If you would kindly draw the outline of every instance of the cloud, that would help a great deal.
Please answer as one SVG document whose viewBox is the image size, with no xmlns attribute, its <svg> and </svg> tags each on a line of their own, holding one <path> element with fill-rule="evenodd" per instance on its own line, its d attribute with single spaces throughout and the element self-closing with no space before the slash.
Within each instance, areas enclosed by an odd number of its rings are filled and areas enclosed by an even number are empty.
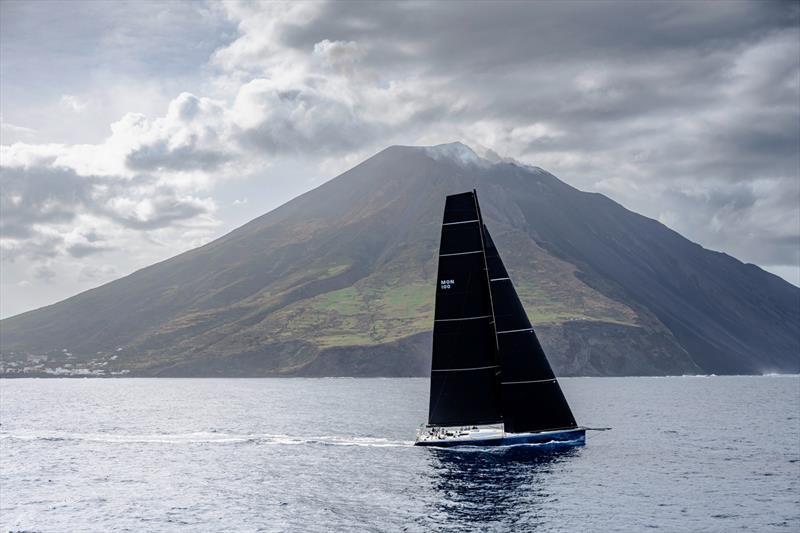
<svg viewBox="0 0 800 533">
<path fill-rule="evenodd" d="M 48 283 L 54 279 L 57 275 L 54 269 L 47 265 L 39 265 L 34 271 L 33 275 L 35 279 Z"/>
<path fill-rule="evenodd" d="M 336 151 L 340 152 L 360 146 L 370 133 L 371 125 L 361 117 L 351 102 L 341 93 L 318 88 L 304 80 L 282 80 L 256 79 L 244 85 L 238 93 L 232 111 L 232 117 L 237 130 L 237 139 L 244 147 L 274 155 L 293 153 Z"/>
<path fill-rule="evenodd" d="M 4 121 L 0 115 L 0 133 L 5 141 L 6 136 L 17 137 L 30 137 L 36 134 L 36 130 L 27 127 L 15 125 Z"/>
<path fill-rule="evenodd" d="M 317 43 L 358 43 L 359 55 L 352 68 L 368 75 L 347 77 L 366 96 L 392 84 L 413 82 L 418 86 L 408 99 L 421 110 L 376 130 L 383 139 L 407 135 L 407 142 L 431 144 L 458 139 L 544 167 L 579 187 L 604 191 L 631 208 L 663 220 L 700 243 L 764 264 L 796 264 L 800 228 L 797 185 L 800 165 L 800 44 L 798 7 L 779 3 L 693 4 L 649 3 L 645 5 L 603 2 L 506 4 L 471 2 L 454 9 L 444 3 L 406 9 L 403 4 L 327 5 L 303 24 L 291 25 L 279 33 L 282 44 L 296 53 L 324 48 Z M 364 119 L 379 117 L 378 106 L 360 105 Z M 432 105 L 430 95 L 441 95 L 459 105 Z M 392 95 L 393 109 L 401 108 L 400 99 Z"/>
<path fill-rule="evenodd" d="M 4 166 L 0 172 L 0 205 L 3 215 L 0 221 L 0 246 L 5 260 L 13 260 L 19 257 L 46 259 L 67 254 L 78 259 L 115 248 L 103 242 L 100 227 L 109 232 L 113 227 L 138 231 L 156 230 L 178 224 L 207 226 L 212 221 L 206 218 L 216 210 L 212 199 L 196 197 L 160 183 L 155 178 L 139 176 L 130 179 L 111 176 L 83 176 L 68 168 L 47 166 L 53 158 L 22 157 L 40 163 L 26 166 Z"/>
<path fill-rule="evenodd" d="M 161 5 L 75 3 L 52 14 L 64 23 L 55 26 L 42 24 L 42 12 L 13 3 L 2 20 L 3 115 L 18 126 L 2 121 L 2 251 L 5 259 L 25 257 L 40 264 L 111 256 L 126 245 L 170 247 L 188 231 L 199 244 L 214 234 L 216 207 L 248 196 L 256 206 L 267 190 L 290 190 L 284 183 L 262 181 L 266 167 L 291 168 L 285 161 L 300 160 L 317 165 L 317 176 L 284 175 L 283 182 L 318 183 L 389 144 L 436 144 L 458 140 L 484 151 L 543 167 L 577 187 L 606 193 L 630 208 L 662 221 L 700 243 L 775 268 L 799 264 L 800 214 L 800 8 L 792 2 L 554 2 L 475 2 L 292 2 L 172 3 Z M 106 134 L 68 136 L 94 120 Z M 56 87 L 36 101 L 29 87 Z M 52 35 L 37 35 L 37 27 L 48 27 Z M 219 193 L 234 183 L 230 196 Z"/>
<path fill-rule="evenodd" d="M 313 55 L 322 61 L 324 65 L 335 69 L 341 74 L 347 77 L 353 77 L 356 73 L 356 65 L 364 58 L 366 51 L 363 46 L 356 42 L 352 41 L 332 41 L 326 39 L 314 44 Z"/>
<path fill-rule="evenodd" d="M 213 212 L 215 208 L 214 202 L 209 199 L 203 199 L 192 196 L 182 196 L 172 189 L 165 187 L 153 187 L 148 181 L 143 181 L 140 187 L 133 189 L 136 194 L 129 196 L 115 196 L 99 207 L 99 213 L 128 228 L 139 230 L 149 230 L 172 226 L 180 221 L 190 221 L 201 215 Z"/>
<path fill-rule="evenodd" d="M 75 96 L 71 95 L 63 95 L 60 100 L 60 103 L 62 107 L 71 111 L 75 113 L 79 113 L 85 110 L 88 106 L 88 102 L 81 100 Z"/>
<path fill-rule="evenodd" d="M 90 255 L 113 251 L 117 248 L 109 244 L 104 236 L 100 234 L 96 228 L 91 228 L 84 225 L 79 225 L 70 232 L 64 235 L 64 240 L 65 252 L 70 256 L 77 259 L 81 259 Z"/>
<path fill-rule="evenodd" d="M 109 246 L 95 245 L 77 243 L 67 247 L 66 250 L 69 255 L 75 258 L 83 258 L 93 254 L 99 253 L 112 250 L 113 248 Z"/>
<path fill-rule="evenodd" d="M 80 270 L 79 277 L 81 280 L 88 281 L 95 281 L 99 280 L 103 281 L 111 279 L 117 275 L 117 271 L 115 267 L 111 265 L 86 265 Z"/>
<path fill-rule="evenodd" d="M 197 138 L 189 138 L 186 143 L 180 146 L 170 146 L 168 139 L 161 139 L 135 149 L 126 156 L 126 165 L 133 170 L 166 170 L 185 171 L 202 170 L 207 171 L 216 169 L 230 160 L 230 156 L 219 150 L 197 148 Z"/>
<path fill-rule="evenodd" d="M 226 121 L 224 104 L 208 98 L 199 98 L 189 93 L 183 93 L 170 103 L 165 117 L 149 122 L 144 122 L 130 133 L 133 138 L 131 151 L 126 154 L 125 161 L 127 167 L 136 171 L 164 170 L 169 171 L 214 171 L 233 159 L 235 150 L 230 143 L 230 126 Z"/>
<path fill-rule="evenodd" d="M 73 172 L 46 168 L 3 168 L 0 178 L 0 207 L 4 215 L 0 221 L 0 232 L 4 238 L 22 239 L 30 237 L 35 231 L 36 225 L 61 224 L 71 222 L 75 217 L 77 211 L 91 202 L 91 190 L 94 178 L 85 179 L 78 176 Z"/>
</svg>

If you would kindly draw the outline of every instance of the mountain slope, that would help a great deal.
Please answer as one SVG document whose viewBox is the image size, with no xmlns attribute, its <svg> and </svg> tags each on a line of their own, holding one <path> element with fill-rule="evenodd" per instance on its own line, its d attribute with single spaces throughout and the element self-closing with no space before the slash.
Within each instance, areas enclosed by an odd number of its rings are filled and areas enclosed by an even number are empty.
<svg viewBox="0 0 800 533">
<path fill-rule="evenodd" d="M 136 375 L 425 375 L 428 367 L 439 228 L 444 196 L 477 187 L 485 217 L 529 313 L 559 374 L 576 375 L 797 372 L 800 368 L 800 290 L 777 277 L 728 256 L 701 248 L 655 221 L 630 212 L 602 195 L 580 192 L 540 169 L 482 159 L 459 143 L 430 148 L 391 147 L 336 178 L 211 243 L 53 305 L 0 321 L 0 344 L 4 368 L 34 367 L 31 372 L 60 367 L 107 374 L 127 371 Z"/>
</svg>

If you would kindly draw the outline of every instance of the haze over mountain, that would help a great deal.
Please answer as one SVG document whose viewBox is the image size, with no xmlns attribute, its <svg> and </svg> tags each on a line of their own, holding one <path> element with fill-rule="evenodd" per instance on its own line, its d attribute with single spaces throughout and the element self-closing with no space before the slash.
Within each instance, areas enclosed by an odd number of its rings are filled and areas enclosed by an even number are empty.
<svg viewBox="0 0 800 533">
<path fill-rule="evenodd" d="M 6 376 L 26 367 L 33 373 L 55 372 L 160 376 L 384 375 L 405 376 L 428 374 L 438 241 L 444 196 L 477 188 L 485 218 L 557 374 L 563 375 L 605 375 L 800 372 L 800 289 L 758 267 L 694 244 L 660 223 L 631 212 L 603 195 L 578 191 L 543 170 L 502 159 L 491 153 L 481 157 L 461 143 L 430 147 L 390 147 L 334 179 L 206 245 L 62 301 L 0 322 L 0 347 Z"/>
</svg>

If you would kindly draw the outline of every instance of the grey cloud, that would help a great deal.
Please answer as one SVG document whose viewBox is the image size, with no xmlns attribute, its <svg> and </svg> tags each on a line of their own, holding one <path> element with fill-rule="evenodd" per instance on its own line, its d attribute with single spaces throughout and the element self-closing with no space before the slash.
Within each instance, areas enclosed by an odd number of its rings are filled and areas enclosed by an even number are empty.
<svg viewBox="0 0 800 533">
<path fill-rule="evenodd" d="M 190 199 L 180 198 L 176 196 L 174 191 L 165 187 L 160 187 L 149 193 L 148 198 L 153 208 L 154 213 L 146 218 L 123 214 L 107 206 L 101 206 L 100 211 L 115 222 L 130 229 L 139 230 L 152 230 L 170 226 L 178 222 L 188 220 L 208 212 L 207 206 L 202 202 Z"/>
<path fill-rule="evenodd" d="M 326 65 L 336 69 L 337 71 L 346 76 L 353 76 L 355 73 L 355 66 L 363 57 L 365 53 L 365 49 L 356 42 L 348 41 L 334 41 L 324 40 L 314 44 L 314 55 L 320 58 Z"/>
<path fill-rule="evenodd" d="M 80 243 L 67 246 L 66 250 L 69 255 L 76 258 L 83 258 L 93 254 L 100 253 L 113 250 L 114 248 L 110 246 L 96 245 Z"/>
<path fill-rule="evenodd" d="M 759 250 L 754 254 L 760 261 L 775 260 L 775 264 L 782 265 L 795 265 L 800 264 L 800 236 L 791 236 L 777 237 L 767 236 L 759 243 L 764 250 Z"/>
<path fill-rule="evenodd" d="M 719 182 L 702 185 L 694 184 L 691 192 L 668 189 L 657 196 L 658 209 L 674 213 L 678 217 L 669 223 L 678 231 L 715 249 L 724 250 L 738 258 L 764 265 L 800 265 L 800 185 L 794 177 L 782 180 L 761 180 L 757 183 L 737 182 Z"/>
<path fill-rule="evenodd" d="M 46 282 L 52 281 L 57 275 L 56 271 L 48 265 L 40 265 L 34 269 L 33 274 L 36 279 Z"/>
<path fill-rule="evenodd" d="M 84 238 L 85 238 L 87 242 L 93 243 L 104 239 L 95 231 L 93 230 L 88 232 L 84 233 Z"/>
<path fill-rule="evenodd" d="M 479 2 L 407 2 L 393 3 L 333 2 L 311 23 L 286 28 L 281 37 L 287 45 L 306 50 L 324 39 L 387 44 L 370 52 L 365 59 L 383 64 L 387 62 L 417 64 L 422 62 L 427 69 L 447 72 L 466 68 L 496 71 L 544 62 L 597 61 L 622 55 L 652 59 L 652 52 L 664 49 L 695 51 L 708 46 L 723 47 L 760 34 L 766 29 L 792 27 L 798 23 L 798 7 L 788 2 L 698 2 L 694 3 L 606 1 L 540 2 Z"/>
<path fill-rule="evenodd" d="M 0 259 L 3 261 L 13 262 L 19 258 L 27 258 L 38 262 L 52 259 L 58 256 L 65 240 L 62 236 L 54 235 L 47 235 L 34 231 L 28 233 L 24 239 L 16 240 L 16 246 L 5 248 L 0 246 Z"/>
<path fill-rule="evenodd" d="M 303 84 L 289 90 L 281 90 L 267 84 L 255 84 L 246 92 L 251 106 L 266 111 L 256 124 L 236 130 L 236 140 L 244 146 L 272 154 L 339 153 L 360 147 L 377 133 L 377 125 L 370 123 L 369 117 L 360 117 L 346 104 L 313 87 L 313 79 L 306 79 Z M 299 113 L 306 118 L 301 122 L 296 118 Z"/>
<path fill-rule="evenodd" d="M 32 235 L 32 227 L 37 224 L 64 223 L 71 221 L 75 217 L 76 209 L 91 201 L 90 194 L 93 179 L 80 177 L 71 171 L 47 168 L 18 169 L 0 168 L 0 207 L 3 215 L 0 219 L 0 235 L 11 238 L 26 238 Z"/>
<path fill-rule="evenodd" d="M 112 266 L 108 265 L 97 266 L 93 265 L 86 265 L 81 270 L 78 277 L 82 280 L 87 280 L 92 281 L 109 279 L 116 275 L 117 273 L 116 269 Z"/>
<path fill-rule="evenodd" d="M 73 242 L 65 248 L 66 252 L 71 256 L 75 258 L 83 258 L 91 255 L 115 250 L 117 248 L 106 243 L 106 239 L 95 230 L 94 229 L 86 231 L 80 231 L 80 237 L 83 242 Z"/>
<path fill-rule="evenodd" d="M 724 210 L 727 216 L 747 210 L 753 207 L 758 198 L 750 186 L 744 186 L 727 187 L 703 188 L 702 192 L 696 192 L 690 193 L 678 190 L 668 190 L 662 196 L 665 201 L 675 206 L 685 206 L 694 204 L 697 211 L 703 215 L 705 225 L 715 215 Z"/>
<path fill-rule="evenodd" d="M 232 156 L 221 150 L 200 149 L 193 143 L 175 148 L 170 148 L 167 140 L 160 140 L 151 144 L 143 146 L 133 151 L 126 156 L 126 165 L 133 170 L 140 171 L 166 170 L 187 171 L 197 170 L 210 171 L 215 170 L 225 163 L 231 160 Z"/>
<path fill-rule="evenodd" d="M 673 116 L 702 110 L 720 99 L 719 92 L 732 82 L 728 77 L 739 49 L 778 30 L 795 31 L 800 20 L 800 10 L 793 3 L 767 2 L 686 3 L 662 2 L 554 2 L 508 3 L 486 2 L 438 3 L 382 3 L 338 2 L 325 5 L 325 11 L 308 24 L 285 28 L 281 38 L 292 47 L 307 51 L 323 40 L 355 41 L 368 50 L 362 62 L 375 68 L 379 78 L 401 78 L 405 75 L 440 76 L 451 80 L 454 90 L 478 96 L 463 119 L 500 118 L 554 121 L 569 132 L 588 123 L 617 128 L 623 120 L 643 116 L 656 123 L 660 113 Z M 582 90 L 575 86 L 574 78 L 583 74 L 606 79 L 597 88 Z M 562 141 L 581 151 L 592 138 L 567 136 Z M 784 74 L 797 77 L 797 60 L 793 55 L 781 64 Z M 797 89 L 789 89 L 782 101 L 795 102 Z M 776 88 L 787 84 L 766 82 L 764 86 Z"/>
<path fill-rule="evenodd" d="M 100 70 L 107 70 L 121 77 L 140 76 L 171 76 L 190 74 L 205 62 L 214 49 L 235 36 L 235 24 L 216 13 L 215 6 L 192 2 L 169 2 L 157 4 L 146 2 L 118 2 L 113 5 L 92 1 L 49 2 L 45 9 L 39 2 L 3 1 L 3 16 L 0 20 L 0 32 L 3 36 L 3 45 L 0 49 L 0 64 L 4 79 L 3 88 L 7 102 L 28 102 L 31 86 L 50 92 L 56 97 L 65 92 L 72 93 L 86 84 L 88 71 L 95 75 Z M 6 81 L 24 79 L 32 82 L 26 86 Z"/>
<path fill-rule="evenodd" d="M 785 180 L 800 178 L 800 4 L 793 2 L 579 2 L 330 2 L 311 21 L 279 27 L 276 38 L 299 54 L 312 54 L 330 43 L 352 43 L 358 62 L 348 64 L 348 77 L 360 68 L 366 85 L 384 86 L 398 80 L 419 80 L 428 87 L 415 114 L 389 128 L 369 123 L 368 115 L 353 123 L 335 116 L 346 127 L 342 136 L 333 128 L 310 140 L 298 135 L 291 121 L 269 121 L 245 135 L 255 144 L 270 150 L 345 150 L 365 142 L 418 137 L 433 128 L 440 134 L 461 133 L 465 142 L 480 141 L 479 129 L 486 120 L 497 126 L 488 138 L 497 141 L 489 148 L 546 168 L 579 187 L 591 187 L 602 180 L 621 179 L 637 187 L 617 196 L 632 208 L 656 218 L 665 209 L 679 214 L 675 226 L 709 247 L 734 250 L 739 257 L 772 265 L 791 259 L 797 241 L 777 219 L 794 220 L 798 213 L 797 193 Z M 432 101 L 439 89 L 451 100 L 463 99 L 465 105 L 453 106 Z M 545 124 L 540 133 L 525 137 L 519 132 L 534 124 Z M 303 99 L 308 95 L 293 93 L 284 98 Z M 692 182 L 693 196 L 681 193 Z"/>
<path fill-rule="evenodd" d="M 144 231 L 167 227 L 182 221 L 187 221 L 208 212 L 208 203 L 191 197 L 183 197 L 170 187 L 156 186 L 151 178 L 141 177 L 132 180 L 103 176 L 79 176 L 72 169 L 58 168 L 16 168 L 2 168 L 0 175 L 0 205 L 2 212 L 0 219 L 0 236 L 11 244 L 3 247 L 3 259 L 10 260 L 23 256 L 33 259 L 51 258 L 63 253 L 79 258 L 113 249 L 111 245 L 104 244 L 102 235 L 94 228 L 81 234 L 85 242 L 71 242 L 65 245 L 65 233 L 73 229 L 68 226 L 82 213 L 98 216 L 129 229 Z M 119 200 L 148 203 L 148 216 L 140 216 L 116 205 Z"/>
</svg>

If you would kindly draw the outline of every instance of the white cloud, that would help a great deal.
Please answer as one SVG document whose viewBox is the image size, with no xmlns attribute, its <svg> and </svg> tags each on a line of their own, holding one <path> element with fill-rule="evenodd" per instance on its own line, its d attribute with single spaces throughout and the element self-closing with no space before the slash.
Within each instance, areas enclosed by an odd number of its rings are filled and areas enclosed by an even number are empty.
<svg viewBox="0 0 800 533">
<path fill-rule="evenodd" d="M 66 109 L 75 113 L 80 113 L 84 111 L 88 106 L 88 102 L 80 100 L 80 99 L 73 95 L 63 95 L 60 100 L 61 106 Z"/>
<path fill-rule="evenodd" d="M 7 137 L 24 138 L 30 137 L 36 134 L 36 130 L 27 127 L 15 125 L 4 121 L 0 115 L 0 133 L 2 136 L 4 142 Z"/>
<path fill-rule="evenodd" d="M 346 77 L 353 77 L 356 73 L 356 66 L 364 57 L 366 52 L 363 46 L 353 41 L 331 41 L 326 39 L 319 42 L 314 45 L 313 53 L 314 57 L 322 61 L 323 65 L 330 67 L 338 71 L 342 75 Z"/>
<path fill-rule="evenodd" d="M 233 74 L 238 78 L 250 78 L 266 73 L 275 68 L 285 71 L 290 69 L 293 60 L 305 61 L 303 54 L 293 53 L 280 43 L 287 28 L 302 26 L 318 16 L 322 8 L 322 4 L 313 2 L 266 2 L 258 3 L 236 2 L 226 2 L 223 6 L 229 19 L 237 24 L 239 35 L 233 42 L 215 51 L 211 59 L 212 63 L 228 73 Z"/>
<path fill-rule="evenodd" d="M 54 163 L 59 157 L 42 157 L 33 150 L 26 155 L 22 146 L 14 145 L 10 149 L 15 157 L 2 159 L 21 164 L 3 166 L 0 175 L 0 204 L 3 214 L 0 224 L 0 246 L 4 260 L 48 260 L 60 256 L 84 257 L 118 248 L 121 237 L 132 238 L 136 233 L 167 228 L 204 228 L 209 235 L 216 223 L 213 217 L 216 207 L 213 200 L 185 192 L 154 177 L 98 175 L 81 175 L 75 169 Z"/>
</svg>

